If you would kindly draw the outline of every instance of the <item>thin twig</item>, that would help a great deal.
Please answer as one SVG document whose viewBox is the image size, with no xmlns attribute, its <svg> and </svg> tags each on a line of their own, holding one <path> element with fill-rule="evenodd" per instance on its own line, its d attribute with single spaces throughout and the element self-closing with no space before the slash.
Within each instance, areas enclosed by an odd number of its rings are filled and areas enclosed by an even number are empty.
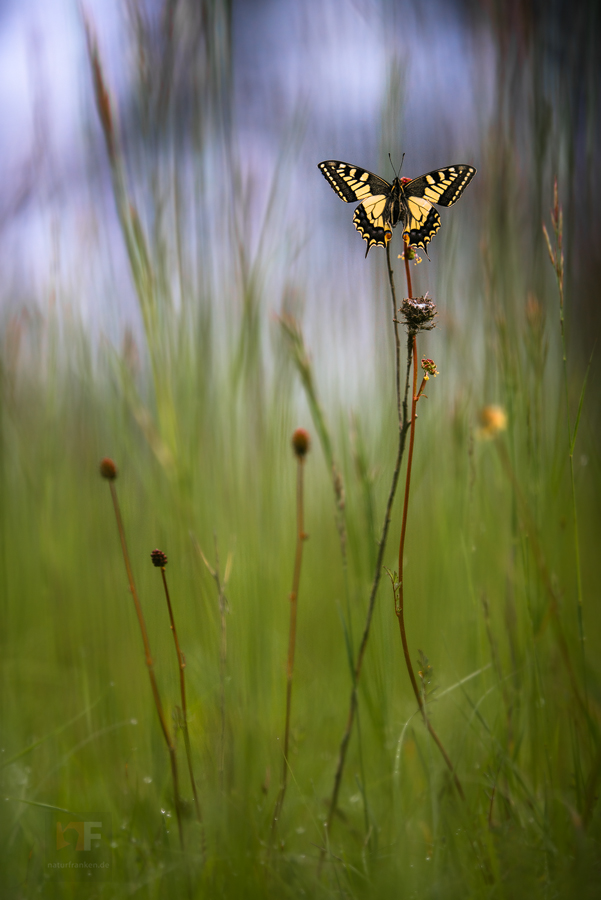
<svg viewBox="0 0 601 900">
<path fill-rule="evenodd" d="M 271 827 L 271 844 L 274 838 L 284 801 L 287 785 L 289 762 L 289 745 L 291 710 L 292 690 L 296 639 L 297 605 L 304 543 L 307 537 L 304 530 L 303 478 L 305 455 L 297 454 L 297 473 L 296 506 L 297 517 L 296 526 L 297 535 L 292 590 L 289 597 L 290 603 L 290 618 L 287 668 L 286 709 L 282 773 L 280 789 L 274 811 Z"/>
<path fill-rule="evenodd" d="M 417 403 L 422 393 L 424 382 L 418 394 L 417 387 L 417 335 L 410 332 L 409 337 L 413 358 L 413 376 L 412 407 L 410 425 L 410 436 L 407 463 L 406 478 L 398 562 L 398 580 L 395 586 L 395 611 L 398 619 L 405 662 L 413 690 L 426 727 L 441 753 L 451 773 L 460 796 L 465 800 L 462 786 L 449 757 L 427 714 L 423 693 L 418 686 L 413 669 L 406 634 L 404 615 L 404 584 L 403 569 L 404 551 L 407 527 L 408 509 L 417 414 L 416 413 Z M 411 281 L 408 254 L 408 235 L 404 235 L 405 243 L 405 265 L 408 289 L 411 297 Z"/>
<path fill-rule="evenodd" d="M 111 479 L 109 483 L 117 524 L 130 590 L 134 603 L 144 646 L 145 658 L 155 704 L 159 718 L 161 727 L 169 753 L 173 784 L 175 805 L 181 849 L 184 845 L 177 763 L 175 746 L 170 733 L 160 697 L 156 680 L 145 621 L 134 581 L 127 548 L 125 533 L 114 483 Z"/>
<path fill-rule="evenodd" d="M 160 567 L 170 620 L 170 625 L 173 635 L 180 676 L 180 690 L 182 709 L 182 725 L 189 773 L 194 799 L 197 821 L 203 830 L 202 841 L 204 846 L 204 833 L 202 816 L 193 769 L 191 747 L 189 735 L 184 672 L 186 665 L 184 653 L 181 651 L 173 614 L 164 565 Z"/>
<path fill-rule="evenodd" d="M 549 596 L 548 614 L 551 618 L 561 657 L 566 668 L 574 697 L 589 724 L 596 728 L 594 721 L 591 717 L 586 699 L 582 697 L 559 615 L 560 601 L 549 571 L 542 548 L 538 540 L 535 524 L 511 463 L 505 444 L 501 441 L 497 441 L 497 448 L 503 469 L 513 487 L 523 523 L 527 531 L 535 562 L 544 586 Z M 547 617 L 545 615 L 536 633 L 538 636 L 546 623 Z"/>
<path fill-rule="evenodd" d="M 378 587 L 381 576 L 383 560 L 391 518 L 392 508 L 398 482 L 408 426 L 407 417 L 409 383 L 411 356 L 408 351 L 404 399 L 400 399 L 400 341 L 398 329 L 397 306 L 393 269 L 391 264 L 389 246 L 386 246 L 386 256 L 391 296 L 395 342 L 395 380 L 397 395 L 397 405 L 399 436 L 397 452 L 379 543 L 374 575 L 371 587 L 366 618 L 354 670 L 346 726 L 340 746 L 332 793 L 324 826 L 325 830 L 326 846 L 322 848 L 319 861 L 319 872 L 323 863 L 329 840 L 334 813 L 335 814 L 344 767 L 358 702 L 358 684 L 370 630 Z"/>
<path fill-rule="evenodd" d="M 223 791 L 225 772 L 225 687 L 227 667 L 227 629 L 226 614 L 228 610 L 228 603 L 225 591 L 231 571 L 232 563 L 232 552 L 228 554 L 225 571 L 222 579 L 220 573 L 220 566 L 217 536 L 214 533 L 215 567 L 211 566 L 203 552 L 195 535 L 191 534 L 197 551 L 209 573 L 214 580 L 217 588 L 220 619 L 220 718 L 221 722 L 220 735 L 219 768 L 221 787 Z"/>
<path fill-rule="evenodd" d="M 556 177 L 554 184 L 554 205 L 551 215 L 555 239 L 555 250 L 551 245 L 546 227 L 543 223 L 543 230 L 550 259 L 555 272 L 559 297 L 559 313 L 562 350 L 563 376 L 566 407 L 566 420 L 568 435 L 568 446 L 570 473 L 575 562 L 577 589 L 577 606 L 578 628 L 582 661 L 585 701 L 588 708 L 588 692 L 583 614 L 583 592 L 580 555 L 579 526 L 576 498 L 574 466 L 574 450 L 578 426 L 578 416 L 572 432 L 569 399 L 569 389 L 567 363 L 567 351 L 564 316 L 564 264 L 563 241 L 563 214 L 558 198 L 558 186 Z"/>
</svg>

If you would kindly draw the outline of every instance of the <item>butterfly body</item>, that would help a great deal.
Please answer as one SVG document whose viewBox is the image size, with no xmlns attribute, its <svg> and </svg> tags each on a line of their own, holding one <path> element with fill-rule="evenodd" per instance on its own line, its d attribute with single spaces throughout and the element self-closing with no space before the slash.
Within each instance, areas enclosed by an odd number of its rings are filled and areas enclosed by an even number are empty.
<svg viewBox="0 0 601 900">
<path fill-rule="evenodd" d="M 450 207 L 461 195 L 475 173 L 475 168 L 465 165 L 457 165 L 433 171 L 415 179 L 395 178 L 391 184 L 368 170 L 339 161 L 329 160 L 319 164 L 319 169 L 342 200 L 346 202 L 361 202 L 355 211 L 353 219 L 355 226 L 367 243 L 366 256 L 372 246 L 387 246 L 392 236 L 392 230 L 400 221 L 404 233 L 408 234 L 410 245 L 424 248 L 440 228 L 441 220 L 432 203 Z"/>
</svg>

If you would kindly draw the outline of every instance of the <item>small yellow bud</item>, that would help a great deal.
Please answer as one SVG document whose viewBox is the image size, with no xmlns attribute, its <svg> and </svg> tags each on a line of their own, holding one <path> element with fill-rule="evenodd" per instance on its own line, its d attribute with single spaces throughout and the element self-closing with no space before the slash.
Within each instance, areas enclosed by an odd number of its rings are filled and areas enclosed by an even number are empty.
<svg viewBox="0 0 601 900">
<path fill-rule="evenodd" d="M 478 431 L 478 437 L 482 440 L 491 440 L 507 428 L 507 415 L 503 408 L 497 405 L 487 405 L 481 410 L 479 415 L 480 427 Z"/>
</svg>

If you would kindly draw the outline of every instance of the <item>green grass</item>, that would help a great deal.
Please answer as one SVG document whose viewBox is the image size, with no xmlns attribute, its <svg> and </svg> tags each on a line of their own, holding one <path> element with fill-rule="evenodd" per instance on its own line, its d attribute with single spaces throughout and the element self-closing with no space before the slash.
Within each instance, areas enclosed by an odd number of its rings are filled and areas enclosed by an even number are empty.
<svg viewBox="0 0 601 900">
<path fill-rule="evenodd" d="M 93 351 L 75 334 L 77 368 L 20 371 L 14 386 L 5 371 L 3 401 L 2 488 L 3 557 L 2 756 L 14 761 L 2 769 L 4 882 L 13 897 L 35 895 L 42 884 L 44 803 L 74 811 L 102 810 L 111 814 L 115 836 L 113 885 L 92 888 L 92 896 L 167 896 L 185 889 L 188 868 L 194 896 L 295 896 L 307 892 L 361 896 L 507 896 L 510 892 L 545 897 L 583 889 L 594 879 L 598 860 L 597 805 L 583 826 L 598 762 L 599 616 L 594 604 L 598 484 L 582 469 L 578 486 L 586 629 L 586 679 L 579 646 L 569 488 L 561 404 L 551 402 L 556 381 L 529 371 L 525 354 L 507 405 L 514 407 L 505 442 L 537 533 L 529 534 L 494 443 L 474 440 L 474 404 L 450 395 L 443 376 L 431 381 L 420 411 L 406 559 L 406 621 L 414 661 L 422 648 L 432 663 L 437 690 L 429 711 L 464 784 L 468 802 L 462 805 L 416 711 L 402 657 L 390 586 L 382 581 L 360 689 L 361 772 L 357 731 L 353 737 L 331 840 L 332 857 L 319 881 L 315 864 L 351 687 L 342 626 L 345 592 L 329 473 L 316 443 L 306 464 L 306 525 L 309 535 L 302 572 L 292 726 L 291 778 L 278 835 L 281 845 L 268 861 L 266 845 L 278 784 L 283 725 L 288 608 L 294 550 L 294 459 L 289 443 L 294 421 L 292 402 L 274 387 L 267 390 L 260 422 L 251 404 L 236 404 L 237 385 L 223 381 L 199 414 L 183 370 L 172 371 L 182 431 L 198 416 L 196 447 L 184 451 L 184 474 L 159 464 L 101 358 L 92 377 L 81 362 Z M 179 701 L 177 670 L 160 579 L 148 556 L 156 545 L 167 551 L 169 579 L 186 668 L 194 759 L 206 828 L 207 858 L 203 868 L 192 808 L 185 822 L 187 856 L 179 854 L 168 762 L 144 666 L 143 649 L 123 566 L 108 490 L 98 473 L 98 459 L 108 451 L 120 466 L 117 487 L 164 703 L 170 713 Z M 364 490 L 353 464 L 344 416 L 334 441 L 345 479 L 349 541 L 349 596 L 355 645 L 364 617 L 374 563 Z M 222 569 L 231 550 L 226 699 L 226 769 L 223 787 L 219 775 L 219 617 L 215 587 L 196 552 L 190 531 L 213 562 L 213 532 L 218 538 Z M 390 393 L 382 399 L 381 423 L 363 429 L 379 528 L 394 454 L 394 408 Z M 560 601 L 559 617 L 581 692 L 586 688 L 590 720 L 578 709 L 549 616 L 549 600 L 531 541 L 539 543 Z M 394 569 L 401 508 L 397 502 L 385 564 Z M 530 416 L 532 380 L 541 389 L 540 422 Z M 184 798 L 191 800 L 180 733 L 178 747 Z M 80 888 L 60 885 L 54 896 L 79 896 Z M 429 353 L 444 333 L 444 324 L 428 340 Z M 362 791 L 367 799 L 369 836 L 367 844 Z"/>
<path fill-rule="evenodd" d="M 104 126 L 122 235 L 143 324 L 133 347 L 92 340 L 76 317 L 57 310 L 33 318 L 5 317 L 0 372 L 0 786 L 0 877 L 3 897 L 249 897 L 592 898 L 599 894 L 601 746 L 601 612 L 597 603 L 601 485 L 593 384 L 587 387 L 574 455 L 585 642 L 579 639 L 577 573 L 557 291 L 533 197 L 530 211 L 499 189 L 498 170 L 512 170 L 512 155 L 486 136 L 472 200 L 473 227 L 459 225 L 462 204 L 445 218 L 434 263 L 413 269 L 419 293 L 429 286 L 441 312 L 437 330 L 419 339 L 418 353 L 435 358 L 441 372 L 420 400 L 405 560 L 405 618 L 412 661 L 423 651 L 432 667 L 429 714 L 464 786 L 464 803 L 417 712 L 405 666 L 390 583 L 381 580 L 359 691 L 359 706 L 323 871 L 317 867 L 351 687 L 347 640 L 356 654 L 374 573 L 375 552 L 396 453 L 392 333 L 383 259 L 370 303 L 379 353 L 358 362 L 367 371 L 362 389 L 347 397 L 326 357 L 342 358 L 347 320 L 308 348 L 318 403 L 344 483 L 348 570 L 342 564 L 330 464 L 311 417 L 318 409 L 301 386 L 289 341 L 267 312 L 287 305 L 269 292 L 270 267 L 279 253 L 267 228 L 252 254 L 243 241 L 244 200 L 224 202 L 223 232 L 232 235 L 217 291 L 203 269 L 211 254 L 194 256 L 183 210 L 158 202 L 185 189 L 185 176 L 154 160 L 136 170 L 137 190 L 126 180 L 123 152 L 105 108 Z M 97 469 L 106 454 L 119 466 L 116 486 L 168 723 L 179 701 L 179 679 L 160 575 L 149 558 L 155 546 L 168 553 L 167 574 L 186 671 L 190 735 L 207 845 L 194 816 L 181 731 L 176 739 L 184 807 L 185 853 L 179 847 L 169 760 L 153 701 L 108 490 Z M 48 880 L 47 822 L 57 811 L 108 813 L 114 833 L 110 884 L 93 877 L 85 884 Z M 289 782 L 274 850 L 268 848 L 282 762 L 289 605 L 295 546 L 295 460 L 289 441 L 297 424 L 309 429 L 314 440 L 305 467 L 305 544 L 299 599 Z M 229 556 L 224 771 L 220 773 L 220 620 L 217 590 L 195 544 L 214 566 L 216 540 L 222 576 Z M 586 368 L 578 352 L 568 290 L 568 400 L 573 429 Z M 494 401 L 508 412 L 508 429 L 489 442 L 478 438 L 478 410 Z M 402 498 L 397 494 L 384 565 L 396 570 Z M 553 204 L 549 160 L 542 165 L 543 210 Z M 196 183 L 184 200 L 202 203 L 202 173 Z M 505 214 L 513 201 L 520 214 L 518 232 Z M 96 97 L 102 101 L 105 77 L 98 59 Z M 332 242 L 332 290 L 341 258 Z M 302 277 L 287 287 L 302 294 Z"/>
</svg>

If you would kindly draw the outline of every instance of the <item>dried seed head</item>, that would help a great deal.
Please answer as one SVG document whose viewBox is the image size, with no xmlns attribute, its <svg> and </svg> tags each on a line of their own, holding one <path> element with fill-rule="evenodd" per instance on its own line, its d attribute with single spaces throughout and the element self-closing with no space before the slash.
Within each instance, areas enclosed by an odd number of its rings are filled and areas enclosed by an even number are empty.
<svg viewBox="0 0 601 900">
<path fill-rule="evenodd" d="M 155 567 L 165 567 L 168 561 L 167 556 L 164 552 L 158 549 L 154 549 L 150 554 L 152 562 Z"/>
<path fill-rule="evenodd" d="M 310 437 L 308 432 L 305 429 L 299 428 L 294 431 L 292 438 L 292 445 L 295 453 L 298 458 L 301 459 L 306 455 L 310 447 Z"/>
<path fill-rule="evenodd" d="M 99 468 L 101 476 L 106 479 L 111 481 L 116 479 L 117 475 L 117 468 L 113 460 L 107 457 L 101 460 Z"/>
<path fill-rule="evenodd" d="M 481 410 L 479 414 L 480 427 L 477 433 L 480 440 L 490 440 L 496 437 L 502 431 L 506 430 L 507 426 L 507 415 L 503 408 L 497 405 L 488 405 Z"/>
<path fill-rule="evenodd" d="M 414 335 L 422 331 L 432 330 L 436 324 L 435 319 L 437 315 L 436 303 L 426 296 L 415 298 L 404 299 L 400 311 L 409 335 Z"/>
</svg>

